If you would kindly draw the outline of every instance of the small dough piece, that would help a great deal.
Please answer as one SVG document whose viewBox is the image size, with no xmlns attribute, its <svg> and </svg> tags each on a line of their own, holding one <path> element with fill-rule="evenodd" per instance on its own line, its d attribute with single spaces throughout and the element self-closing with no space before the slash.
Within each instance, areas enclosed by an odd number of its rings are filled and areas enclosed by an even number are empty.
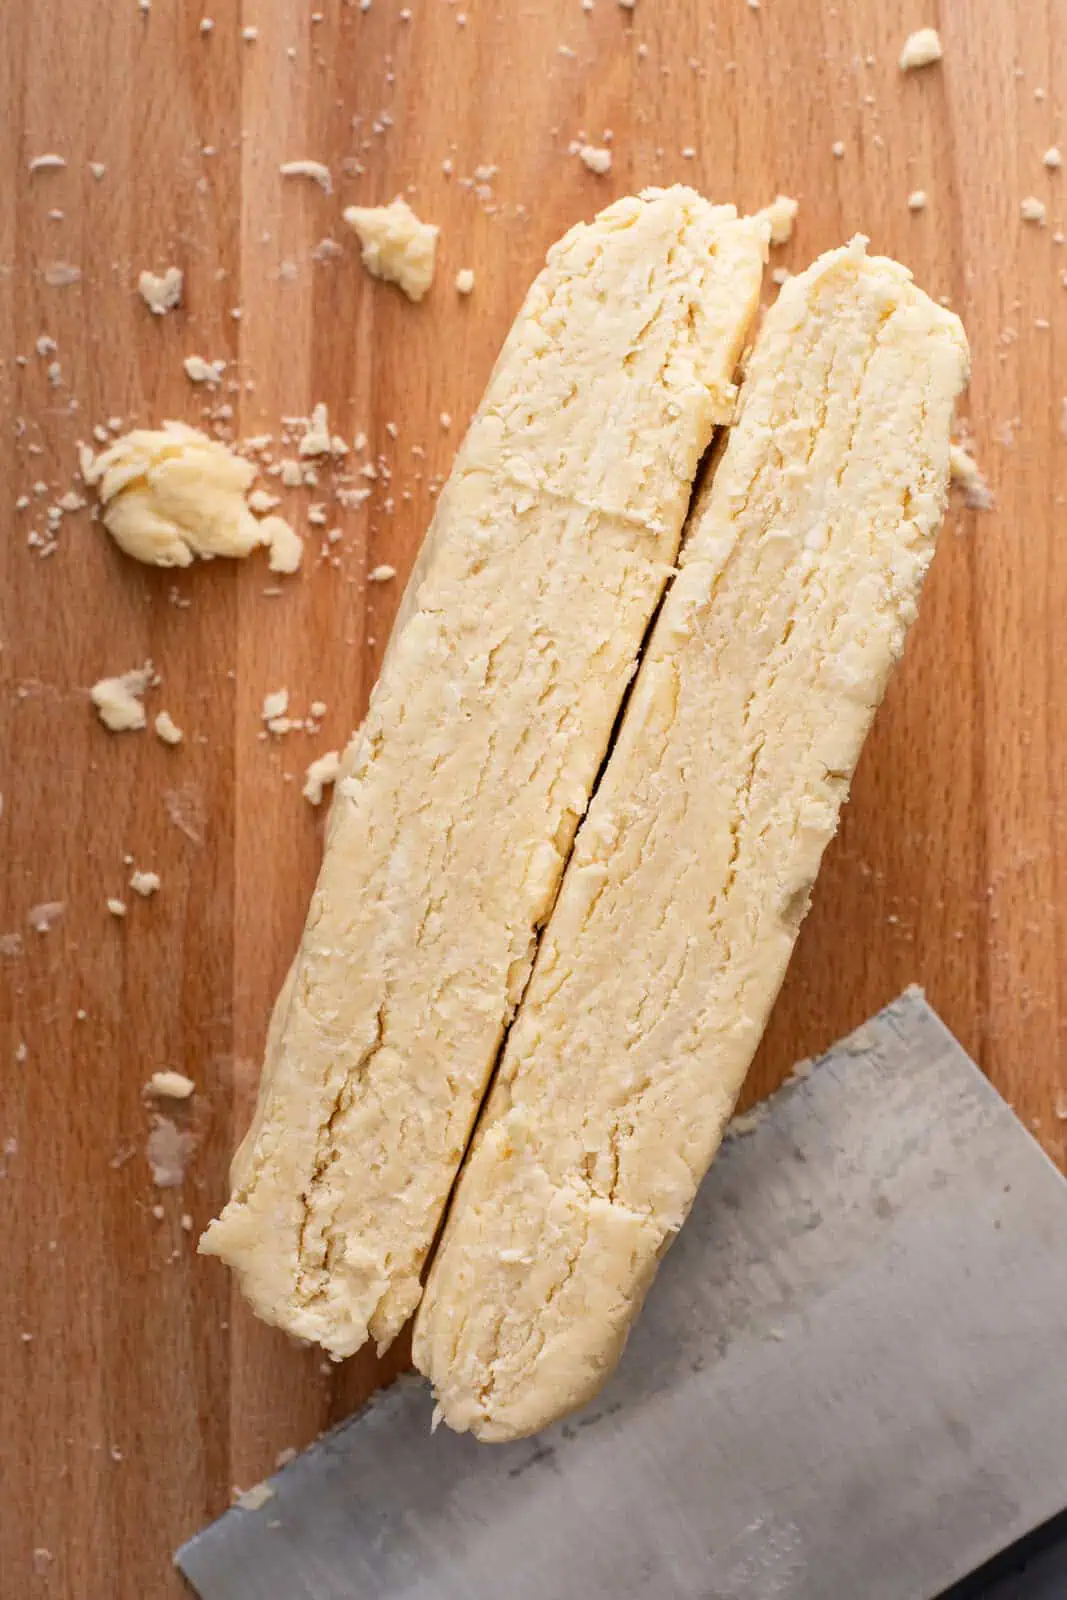
<svg viewBox="0 0 1067 1600">
<path fill-rule="evenodd" d="M 302 794 L 312 805 L 318 807 L 323 800 L 325 788 L 335 783 L 340 772 L 340 752 L 330 751 L 308 764 Z"/>
<path fill-rule="evenodd" d="M 153 1073 L 146 1087 L 149 1092 L 157 1097 L 181 1100 L 189 1099 L 195 1093 L 195 1082 L 186 1075 L 174 1069 L 163 1069 Z"/>
<path fill-rule="evenodd" d="M 436 226 L 422 222 L 402 197 L 398 196 L 386 207 L 347 207 L 343 213 L 344 220 L 357 234 L 361 242 L 363 264 L 373 276 L 398 286 L 411 301 L 419 303 L 430 287 L 434 276 L 436 249 L 439 230 Z"/>
<path fill-rule="evenodd" d="M 577 153 L 583 164 L 590 171 L 599 176 L 606 175 L 612 168 L 612 151 L 606 146 L 597 146 L 587 143 L 579 146 Z"/>
<path fill-rule="evenodd" d="M 259 523 L 260 531 L 270 548 L 269 569 L 280 574 L 293 574 L 301 567 L 304 549 L 303 541 L 287 520 L 277 515 L 269 515 Z"/>
<path fill-rule="evenodd" d="M 795 198 L 779 193 L 773 202 L 761 210 L 758 215 L 768 222 L 770 230 L 770 241 L 773 246 L 781 246 L 788 242 L 792 236 L 795 219 L 799 210 L 799 203 Z"/>
<path fill-rule="evenodd" d="M 458 293 L 463 296 L 468 296 L 473 292 L 476 280 L 474 270 L 469 268 L 462 268 L 457 272 L 455 280 L 455 287 Z"/>
<path fill-rule="evenodd" d="M 967 345 L 958 319 L 929 300 L 896 262 L 868 258 L 859 239 L 788 281 L 766 318 L 742 386 L 738 421 L 690 523 L 679 574 L 663 605 L 602 781 L 584 821 L 431 1271 L 415 1327 L 414 1362 L 432 1380 L 443 1419 L 488 1441 L 530 1434 L 592 1397 L 613 1369 L 661 1256 L 682 1224 L 719 1143 L 776 996 L 866 734 L 912 619 L 946 500 L 952 406 L 967 374 Z"/>
<path fill-rule="evenodd" d="M 911 34 L 906 40 L 899 59 L 900 70 L 905 72 L 918 69 L 939 62 L 944 54 L 938 31 L 932 27 L 925 27 Z"/>
<path fill-rule="evenodd" d="M 256 475 L 256 467 L 198 430 L 179 422 L 167 421 L 161 430 L 133 430 L 84 465 L 85 482 L 97 486 L 106 529 L 125 552 L 139 561 L 164 567 L 187 566 L 197 557 L 207 560 L 217 556 L 242 557 L 271 540 L 245 504 L 245 494 Z"/>
<path fill-rule="evenodd" d="M 966 507 L 973 510 L 990 511 L 995 508 L 995 499 L 976 460 L 963 446 L 954 444 L 951 448 L 951 480 L 953 485 L 961 490 Z"/>
<path fill-rule="evenodd" d="M 162 742 L 174 747 L 183 741 L 183 732 L 174 721 L 169 712 L 164 709 L 157 714 L 154 720 L 154 730 L 157 736 Z"/>
<path fill-rule="evenodd" d="M 119 676 L 99 680 L 90 690 L 90 697 L 101 722 L 112 732 L 141 730 L 147 725 L 143 697 L 154 676 L 154 670 L 150 661 L 143 668 L 133 669 Z"/>
<path fill-rule="evenodd" d="M 171 265 L 161 276 L 147 270 L 140 273 L 138 281 L 139 294 L 153 314 L 161 316 L 174 309 L 181 303 L 184 281 L 182 269 Z"/>
<path fill-rule="evenodd" d="M 674 564 L 693 479 L 715 423 L 731 419 L 736 397 L 731 377 L 758 299 L 767 228 L 680 187 L 622 200 L 554 246 L 513 327 L 443 492 L 361 731 L 347 751 L 332 807 L 324 858 L 300 950 L 273 1016 L 255 1121 L 232 1166 L 233 1197 L 200 1246 L 232 1264 L 257 1314 L 344 1357 L 372 1338 L 387 1347 L 419 1301 L 421 1273 L 510 1017 L 526 988 L 539 928 L 546 920 L 648 625 Z"/>
<path fill-rule="evenodd" d="M 158 892 L 161 886 L 161 878 L 156 872 L 137 869 L 132 874 L 130 880 L 130 886 L 141 898 L 149 898 Z"/>
</svg>

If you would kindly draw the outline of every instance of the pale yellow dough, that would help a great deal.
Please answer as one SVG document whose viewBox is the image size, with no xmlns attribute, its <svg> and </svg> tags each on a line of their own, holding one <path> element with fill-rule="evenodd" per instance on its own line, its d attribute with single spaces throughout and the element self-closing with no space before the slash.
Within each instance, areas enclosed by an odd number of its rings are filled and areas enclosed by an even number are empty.
<svg viewBox="0 0 1067 1600">
<path fill-rule="evenodd" d="M 133 430 L 96 457 L 87 457 L 82 468 L 86 482 L 97 487 L 106 528 L 123 551 L 140 561 L 164 567 L 188 566 L 197 557 L 242 557 L 270 540 L 270 534 L 248 509 L 244 497 L 256 474 L 256 467 L 205 434 L 183 423 L 170 421 L 160 430 Z"/>
<path fill-rule="evenodd" d="M 398 196 L 386 207 L 347 207 L 343 213 L 344 220 L 357 234 L 361 242 L 363 264 L 373 276 L 397 285 L 411 301 L 419 302 L 431 286 L 434 275 L 438 227 L 421 221 L 403 198 Z"/>
<path fill-rule="evenodd" d="M 736 400 L 731 377 L 756 305 L 768 228 L 678 187 L 620 201 L 555 245 L 511 332 L 441 498 L 414 587 L 334 796 L 322 869 L 295 966 L 274 1012 L 255 1122 L 233 1164 L 233 1197 L 200 1246 L 231 1263 L 258 1314 L 342 1357 L 372 1338 L 387 1346 L 419 1301 L 419 1279 L 506 1027 L 528 980 L 538 928 L 545 922 L 651 616 L 673 567 L 695 471 L 715 423 L 729 420 Z"/>
<path fill-rule="evenodd" d="M 783 977 L 825 846 L 833 835 L 860 749 L 912 619 L 946 500 L 952 408 L 968 367 L 961 324 L 916 289 L 900 265 L 866 258 L 861 239 L 786 282 L 756 344 L 741 395 L 739 420 L 691 523 L 680 573 L 664 604 L 605 774 L 582 827 L 486 1112 L 482 1116 L 416 1322 L 414 1352 L 448 1424 L 493 1441 L 531 1433 L 593 1396 L 613 1367 L 660 1258 L 681 1225 L 717 1147 Z"/>
</svg>

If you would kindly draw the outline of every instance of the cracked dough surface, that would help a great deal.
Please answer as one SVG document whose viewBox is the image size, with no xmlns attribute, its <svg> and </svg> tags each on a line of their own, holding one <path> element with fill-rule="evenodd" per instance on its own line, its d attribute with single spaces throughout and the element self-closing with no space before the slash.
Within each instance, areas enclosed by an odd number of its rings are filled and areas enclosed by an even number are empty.
<svg viewBox="0 0 1067 1600">
<path fill-rule="evenodd" d="M 415 1363 L 432 1381 L 445 1421 L 491 1441 L 532 1433 L 594 1395 L 613 1367 L 660 1258 L 685 1217 L 719 1142 L 779 987 L 866 733 L 912 619 L 945 502 L 953 403 L 966 375 L 967 347 L 958 319 L 929 301 L 895 262 L 867 258 L 860 239 L 786 283 L 759 336 L 742 390 L 739 420 L 691 522 L 680 573 L 662 608 L 606 771 L 581 829 L 487 1108 L 481 1119 L 416 1321 Z"/>
<path fill-rule="evenodd" d="M 233 1196 L 200 1245 L 233 1265 L 256 1312 L 341 1357 L 372 1337 L 387 1346 L 419 1301 L 419 1277 L 506 1028 L 529 977 L 537 930 L 547 917 L 648 624 L 674 563 L 695 471 L 714 425 L 733 415 L 732 373 L 757 301 L 768 227 L 677 187 L 622 200 L 554 246 L 509 336 L 426 537 L 428 560 L 336 789 L 323 864 L 299 952 L 273 1017 L 255 1121 L 232 1166 Z"/>
</svg>

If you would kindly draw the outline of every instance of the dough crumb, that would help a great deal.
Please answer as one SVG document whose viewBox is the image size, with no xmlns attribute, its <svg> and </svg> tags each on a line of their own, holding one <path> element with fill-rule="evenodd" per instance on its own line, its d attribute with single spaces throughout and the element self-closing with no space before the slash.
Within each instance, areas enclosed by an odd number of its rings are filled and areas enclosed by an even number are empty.
<svg viewBox="0 0 1067 1600">
<path fill-rule="evenodd" d="M 1028 196 L 1023 199 L 1020 206 L 1022 220 L 1042 227 L 1046 225 L 1047 211 L 1044 202 L 1034 196 Z"/>
<path fill-rule="evenodd" d="M 181 303 L 184 281 L 182 269 L 171 265 L 161 276 L 147 270 L 139 274 L 138 287 L 141 297 L 152 313 L 161 316 L 174 309 Z"/>
<path fill-rule="evenodd" d="M 340 753 L 334 749 L 308 764 L 302 794 L 314 806 L 319 806 L 323 798 L 325 788 L 336 781 L 340 768 Z"/>
<path fill-rule="evenodd" d="M 256 1511 L 274 1497 L 274 1491 L 267 1482 L 261 1482 L 244 1491 L 236 1490 L 234 1494 L 233 1504 L 238 1508 L 248 1511 Z"/>
<path fill-rule="evenodd" d="M 271 731 L 280 732 L 288 731 L 288 720 L 286 715 L 289 704 L 289 696 L 287 688 L 283 688 L 270 692 L 264 698 L 261 709 L 261 717 Z M 285 722 L 285 728 L 276 725 Z"/>
<path fill-rule="evenodd" d="M 131 670 L 119 676 L 100 679 L 90 689 L 90 697 L 101 722 L 112 732 L 129 731 L 143 729 L 147 723 L 142 699 L 155 674 L 150 661 L 143 668 Z"/>
<path fill-rule="evenodd" d="M 298 453 L 301 458 L 324 456 L 331 454 L 332 442 L 329 427 L 328 409 L 324 403 L 318 403 L 314 407 L 305 432 L 298 446 Z"/>
<path fill-rule="evenodd" d="M 396 576 L 396 568 L 387 564 L 381 564 L 372 569 L 368 575 L 368 581 L 375 583 L 380 583 L 388 581 L 392 579 Z"/>
<path fill-rule="evenodd" d="M 471 294 L 475 286 L 475 274 L 472 268 L 462 268 L 457 272 L 455 280 L 455 288 L 460 295 L 467 296 Z"/>
<path fill-rule="evenodd" d="M 605 175 L 612 169 L 612 151 L 604 146 L 596 146 L 585 142 L 578 147 L 577 154 L 588 170 L 598 175 Z"/>
<path fill-rule="evenodd" d="M 397 285 L 410 300 L 419 303 L 430 287 L 434 276 L 438 228 L 419 219 L 402 197 L 398 196 L 387 207 L 347 207 L 343 213 L 344 221 L 355 231 L 361 242 L 363 264 L 374 277 Z"/>
<path fill-rule="evenodd" d="M 266 535 L 270 550 L 268 568 L 274 572 L 287 575 L 295 573 L 301 566 L 304 548 L 302 539 L 285 519 L 279 516 L 272 515 L 263 519 L 260 524 L 261 532 Z"/>
<path fill-rule="evenodd" d="M 1045 152 L 1043 158 L 1043 163 L 1048 170 L 1057 170 L 1061 168 L 1063 163 L 1062 155 L 1060 149 L 1056 146 L 1051 146 Z"/>
<path fill-rule="evenodd" d="M 40 903 L 31 907 L 28 913 L 28 920 L 33 931 L 41 935 L 47 934 L 55 924 L 64 915 L 67 903 L 59 901 Z"/>
<path fill-rule="evenodd" d="M 98 489 L 105 526 L 120 548 L 137 560 L 162 567 L 189 566 L 195 558 L 243 557 L 270 540 L 245 503 L 245 494 L 256 474 L 256 466 L 231 452 L 224 444 L 183 423 L 167 421 L 162 430 L 133 430 L 94 458 L 87 450 L 81 463 L 85 481 Z"/>
<path fill-rule="evenodd" d="M 187 1100 L 194 1094 L 196 1085 L 192 1079 L 177 1070 L 167 1069 L 154 1072 L 146 1085 L 146 1092 L 159 1097 L 177 1100 Z"/>
<path fill-rule="evenodd" d="M 328 196 L 333 193 L 332 179 L 329 167 L 318 161 L 307 159 L 300 159 L 282 163 L 279 170 L 283 177 L 308 177 L 319 185 Z"/>
<path fill-rule="evenodd" d="M 161 880 L 158 874 L 153 871 L 148 871 L 137 869 L 132 874 L 130 880 L 130 886 L 141 898 L 148 898 L 157 893 L 161 886 Z"/>
<path fill-rule="evenodd" d="M 176 725 L 171 716 L 166 710 L 161 710 L 154 719 L 154 730 L 158 738 L 163 742 L 171 746 L 175 746 L 182 742 L 183 736 L 182 730 Z"/>
<path fill-rule="evenodd" d="M 927 204 L 927 193 L 923 190 L 919 189 L 913 191 L 909 194 L 907 203 L 909 209 L 913 212 L 917 212 L 925 209 Z"/>
<path fill-rule="evenodd" d="M 108 897 L 106 903 L 109 913 L 116 918 L 120 919 L 126 917 L 127 913 L 127 907 L 125 902 L 121 899 L 117 897 Z"/>
<path fill-rule="evenodd" d="M 67 165 L 67 160 L 57 153 L 46 153 L 32 159 L 29 163 L 29 170 L 31 174 L 44 171 L 65 169 Z"/>
<path fill-rule="evenodd" d="M 789 196 L 779 193 L 773 202 L 756 214 L 770 225 L 770 244 L 777 246 L 786 244 L 792 236 L 794 223 L 799 210 L 799 201 Z"/>
<path fill-rule="evenodd" d="M 184 358 L 183 366 L 187 376 L 194 383 L 216 386 L 220 383 L 225 364 L 221 359 L 210 363 L 196 353 Z"/>
<path fill-rule="evenodd" d="M 906 40 L 899 59 L 900 70 L 905 72 L 921 68 L 940 61 L 943 55 L 942 44 L 937 30 L 932 27 L 925 27 L 911 34 Z"/>
<path fill-rule="evenodd" d="M 952 483 L 961 489 L 965 505 L 970 509 L 990 512 L 995 506 L 994 497 L 976 461 L 963 446 L 954 444 L 950 448 L 950 471 Z"/>
</svg>

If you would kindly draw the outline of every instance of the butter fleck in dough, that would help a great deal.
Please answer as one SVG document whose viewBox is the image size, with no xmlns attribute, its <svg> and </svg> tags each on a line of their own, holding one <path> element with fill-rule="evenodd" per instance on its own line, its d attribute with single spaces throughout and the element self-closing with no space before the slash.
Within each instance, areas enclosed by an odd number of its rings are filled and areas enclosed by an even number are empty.
<svg viewBox="0 0 1067 1600">
<path fill-rule="evenodd" d="M 482 1115 L 415 1323 L 414 1362 L 432 1380 L 443 1419 L 488 1441 L 530 1434 L 592 1397 L 614 1367 L 661 1256 L 682 1224 L 720 1141 L 782 979 L 868 728 L 905 639 L 945 505 L 953 402 L 967 375 L 967 347 L 958 319 L 926 298 L 897 263 L 867 257 L 860 239 L 785 283 L 756 343 L 740 398 L 739 420 L 690 524 L 679 574 L 663 605 L 605 774 L 584 820 L 487 1108 Z"/>
</svg>

